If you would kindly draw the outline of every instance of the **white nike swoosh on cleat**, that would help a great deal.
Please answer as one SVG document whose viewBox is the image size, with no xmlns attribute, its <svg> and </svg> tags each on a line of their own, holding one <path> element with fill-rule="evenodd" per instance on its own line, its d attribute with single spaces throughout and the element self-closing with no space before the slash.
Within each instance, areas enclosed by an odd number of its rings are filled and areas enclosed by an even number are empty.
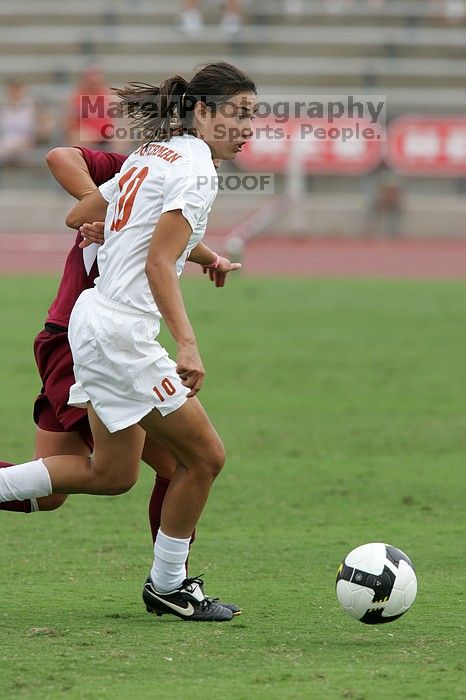
<svg viewBox="0 0 466 700">
<path fill-rule="evenodd" d="M 187 603 L 187 607 L 182 607 L 170 602 L 165 599 L 160 597 L 151 589 L 150 595 L 180 614 L 186 617 L 189 617 L 193 615 L 195 611 L 191 603 Z"/>
</svg>

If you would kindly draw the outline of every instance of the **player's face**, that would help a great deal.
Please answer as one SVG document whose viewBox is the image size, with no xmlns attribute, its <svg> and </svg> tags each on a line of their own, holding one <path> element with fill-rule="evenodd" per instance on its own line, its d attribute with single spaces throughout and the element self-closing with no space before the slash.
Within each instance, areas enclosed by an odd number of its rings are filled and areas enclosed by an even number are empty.
<svg viewBox="0 0 466 700">
<path fill-rule="evenodd" d="M 203 137 L 210 147 L 214 158 L 224 160 L 233 160 L 253 134 L 252 124 L 256 108 L 257 98 L 252 92 L 238 94 L 229 98 L 227 102 L 221 104 L 214 112 L 206 111 L 203 127 Z"/>
</svg>

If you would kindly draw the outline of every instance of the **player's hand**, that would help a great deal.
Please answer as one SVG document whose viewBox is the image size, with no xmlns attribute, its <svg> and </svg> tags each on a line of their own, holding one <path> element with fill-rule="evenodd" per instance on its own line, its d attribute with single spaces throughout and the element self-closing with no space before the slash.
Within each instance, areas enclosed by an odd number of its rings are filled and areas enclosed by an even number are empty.
<svg viewBox="0 0 466 700">
<path fill-rule="evenodd" d="M 181 379 L 184 386 L 191 390 L 187 398 L 195 396 L 202 386 L 205 374 L 204 368 L 196 344 L 190 344 L 188 345 L 181 345 L 178 347 L 177 360 L 177 365 L 176 370 Z"/>
<path fill-rule="evenodd" d="M 79 244 L 79 248 L 84 248 L 94 243 L 101 245 L 104 241 L 104 222 L 94 222 L 91 224 L 85 223 L 78 229 L 84 240 Z"/>
<path fill-rule="evenodd" d="M 233 263 L 227 258 L 219 256 L 219 266 L 216 268 L 203 267 L 203 273 L 206 274 L 208 273 L 211 281 L 214 282 L 217 288 L 225 286 L 226 277 L 228 273 L 241 269 L 241 263 Z"/>
</svg>

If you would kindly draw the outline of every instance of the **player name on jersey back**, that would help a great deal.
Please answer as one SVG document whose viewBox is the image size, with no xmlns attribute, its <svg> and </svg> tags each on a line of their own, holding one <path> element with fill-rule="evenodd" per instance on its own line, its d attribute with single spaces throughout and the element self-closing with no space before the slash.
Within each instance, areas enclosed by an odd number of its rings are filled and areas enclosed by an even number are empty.
<svg viewBox="0 0 466 700">
<path fill-rule="evenodd" d="M 178 153 L 172 149 L 159 143 L 153 143 L 144 145 L 137 149 L 135 153 L 144 156 L 157 156 L 170 163 L 174 163 L 183 156 L 179 153 Z"/>
</svg>

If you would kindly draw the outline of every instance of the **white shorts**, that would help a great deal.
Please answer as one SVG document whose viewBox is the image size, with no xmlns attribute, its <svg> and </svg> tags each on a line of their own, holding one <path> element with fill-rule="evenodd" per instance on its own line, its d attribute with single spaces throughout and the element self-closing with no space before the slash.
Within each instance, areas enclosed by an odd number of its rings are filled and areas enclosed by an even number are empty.
<svg viewBox="0 0 466 700">
<path fill-rule="evenodd" d="M 180 408 L 186 401 L 189 390 L 182 385 L 175 362 L 168 357 L 168 353 L 155 339 L 160 329 L 160 322 L 156 317 L 136 312 L 131 308 L 105 298 L 94 289 L 89 289 L 80 295 L 71 314 L 68 332 L 74 363 L 75 384 L 70 388 L 68 404 L 84 408 L 89 400 L 99 417 L 111 433 L 138 423 L 146 415 L 155 408 L 164 416 Z"/>
</svg>

